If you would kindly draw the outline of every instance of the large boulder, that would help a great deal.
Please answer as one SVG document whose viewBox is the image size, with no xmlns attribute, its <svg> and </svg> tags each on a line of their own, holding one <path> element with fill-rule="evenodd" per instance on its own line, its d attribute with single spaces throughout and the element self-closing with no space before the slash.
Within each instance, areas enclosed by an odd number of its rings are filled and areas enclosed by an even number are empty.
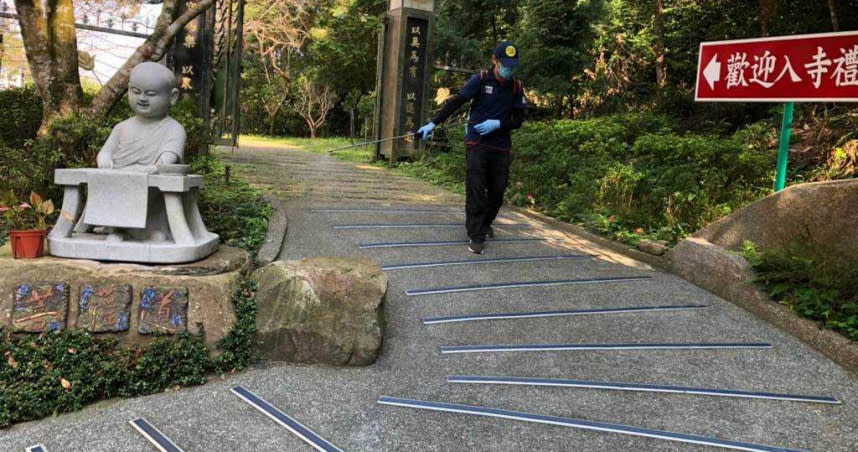
<svg viewBox="0 0 858 452">
<path fill-rule="evenodd" d="M 282 361 L 344 365 L 370 365 L 376 360 L 382 343 L 383 315 L 382 305 L 386 294 L 388 279 L 376 262 L 363 258 L 343 258 L 322 257 L 290 261 L 278 261 L 259 269 L 250 278 L 258 283 L 257 297 L 259 308 L 257 320 L 259 348 L 265 358 Z"/>
<path fill-rule="evenodd" d="M 835 257 L 854 261 L 858 253 L 858 179 L 800 184 L 759 200 L 708 226 L 693 235 L 726 249 L 739 249 L 745 239 L 753 242 L 763 249 L 782 249 L 797 241 L 805 242 L 824 249 Z"/>
</svg>

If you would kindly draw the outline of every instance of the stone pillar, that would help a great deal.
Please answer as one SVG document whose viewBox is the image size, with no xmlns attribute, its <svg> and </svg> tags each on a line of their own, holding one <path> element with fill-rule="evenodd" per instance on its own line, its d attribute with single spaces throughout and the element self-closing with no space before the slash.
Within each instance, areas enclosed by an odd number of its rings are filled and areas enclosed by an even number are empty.
<svg viewBox="0 0 858 452">
<path fill-rule="evenodd" d="M 379 56 L 379 74 L 377 85 L 376 139 L 387 139 L 414 131 L 427 121 L 427 102 L 429 98 L 429 84 L 431 73 L 431 36 L 434 23 L 434 0 L 391 0 L 386 16 L 384 34 Z M 387 140 L 376 145 L 376 158 L 386 158 L 392 161 L 415 156 L 420 150 L 416 143 L 403 140 Z"/>
</svg>

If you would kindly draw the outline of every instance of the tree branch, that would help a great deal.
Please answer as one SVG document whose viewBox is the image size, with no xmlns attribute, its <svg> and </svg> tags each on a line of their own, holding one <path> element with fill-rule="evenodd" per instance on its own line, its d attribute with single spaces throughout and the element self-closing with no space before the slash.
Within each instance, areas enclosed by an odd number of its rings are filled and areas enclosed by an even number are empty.
<svg viewBox="0 0 858 452">
<path fill-rule="evenodd" d="M 134 53 L 102 88 L 93 100 L 89 113 L 94 116 L 100 116 L 106 114 L 121 97 L 125 93 L 130 73 L 134 66 L 144 61 L 157 61 L 161 59 L 173 38 L 191 21 L 214 5 L 214 0 L 202 0 L 178 16 L 176 0 L 165 0 L 164 5 L 153 32 L 145 42 L 138 47 Z"/>
</svg>

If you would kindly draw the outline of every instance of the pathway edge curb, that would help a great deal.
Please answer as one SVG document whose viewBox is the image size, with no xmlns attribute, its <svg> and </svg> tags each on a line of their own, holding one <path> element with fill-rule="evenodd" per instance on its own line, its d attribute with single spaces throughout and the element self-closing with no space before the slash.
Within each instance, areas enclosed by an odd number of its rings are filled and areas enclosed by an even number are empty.
<svg viewBox="0 0 858 452">
<path fill-rule="evenodd" d="M 269 220 L 268 227 L 264 242 L 257 255 L 255 261 L 257 267 L 262 267 L 271 263 L 276 260 L 280 253 L 288 228 L 288 221 L 282 204 L 280 200 L 274 196 L 266 193 L 262 195 L 263 199 L 272 206 L 272 214 Z"/>
<path fill-rule="evenodd" d="M 701 238 L 689 237 L 678 244 L 667 254 L 670 265 L 670 272 L 703 289 L 741 308 L 761 320 L 792 336 L 836 363 L 853 377 L 858 377 L 858 344 L 831 330 L 823 329 L 813 321 L 799 316 L 773 300 L 755 280 L 757 276 L 748 262 L 737 253 L 732 252 Z"/>
</svg>

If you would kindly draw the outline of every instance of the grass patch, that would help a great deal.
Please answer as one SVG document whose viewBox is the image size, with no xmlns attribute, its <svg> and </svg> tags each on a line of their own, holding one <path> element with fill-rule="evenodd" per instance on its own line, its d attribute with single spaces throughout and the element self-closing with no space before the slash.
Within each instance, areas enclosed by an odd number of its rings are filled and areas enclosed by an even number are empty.
<svg viewBox="0 0 858 452">
<path fill-rule="evenodd" d="M 272 211 L 270 204 L 263 199 L 260 191 L 251 187 L 244 179 L 231 175 L 230 181 L 227 185 L 224 177 L 225 167 L 221 161 L 210 156 L 198 158 L 193 165 L 194 172 L 205 174 L 205 186 L 200 192 L 199 206 L 201 214 L 208 229 L 212 232 L 217 233 L 224 244 L 241 248 L 256 256 L 264 241 Z"/>
<path fill-rule="evenodd" d="M 256 283 L 246 281 L 232 294 L 237 320 L 231 331 L 217 344 L 221 354 L 214 358 L 204 344 L 204 331 L 197 335 L 184 332 L 173 337 L 160 337 L 145 347 L 123 348 L 116 339 L 97 337 L 82 329 L 65 330 L 35 335 L 0 337 L 0 428 L 15 423 L 77 410 L 92 402 L 117 396 L 128 397 L 157 393 L 166 389 L 206 383 L 208 373 L 241 370 L 253 362 L 252 339 L 256 331 Z"/>
<path fill-rule="evenodd" d="M 335 149 L 363 142 L 355 138 L 354 144 L 348 138 L 338 137 L 309 139 L 311 138 L 273 137 L 258 135 L 242 135 L 239 143 L 243 146 L 280 146 L 298 149 L 317 154 L 327 154 L 329 150 Z M 365 148 L 359 147 L 335 152 L 337 158 L 345 161 L 366 163 L 371 162 L 374 150 L 374 146 L 371 145 Z"/>
<path fill-rule="evenodd" d="M 772 298 L 802 316 L 817 322 L 823 327 L 836 331 L 854 341 L 858 341 L 858 263 L 848 262 L 832 257 L 836 255 L 817 245 L 801 242 L 794 243 L 785 249 L 777 250 L 760 250 L 755 244 L 746 241 L 741 252 L 758 274 L 758 281 L 763 284 Z"/>
</svg>

